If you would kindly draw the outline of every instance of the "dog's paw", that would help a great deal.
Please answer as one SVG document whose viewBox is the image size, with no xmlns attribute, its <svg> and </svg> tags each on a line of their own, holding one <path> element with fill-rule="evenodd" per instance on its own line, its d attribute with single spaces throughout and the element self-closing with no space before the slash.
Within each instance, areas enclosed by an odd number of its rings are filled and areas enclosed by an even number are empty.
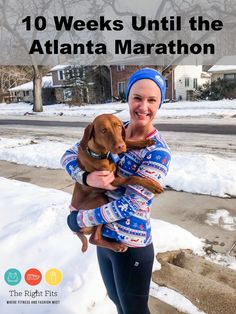
<svg viewBox="0 0 236 314">
<path fill-rule="evenodd" d="M 149 185 L 148 189 L 154 194 L 159 194 L 164 192 L 164 190 L 162 186 L 156 182 L 153 182 L 153 183 Z"/>
<path fill-rule="evenodd" d="M 123 253 L 121 252 L 126 252 L 128 248 L 127 246 L 121 243 L 114 243 L 114 246 L 113 251 Z"/>
<path fill-rule="evenodd" d="M 146 147 L 148 147 L 154 145 L 156 141 L 152 139 L 146 139 Z"/>
</svg>

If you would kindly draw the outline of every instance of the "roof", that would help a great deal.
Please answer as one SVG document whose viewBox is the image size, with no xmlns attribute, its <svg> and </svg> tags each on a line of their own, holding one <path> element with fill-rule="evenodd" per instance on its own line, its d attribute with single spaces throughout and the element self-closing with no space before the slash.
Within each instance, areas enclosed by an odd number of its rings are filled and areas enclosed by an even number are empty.
<svg viewBox="0 0 236 314">
<path fill-rule="evenodd" d="M 33 90 L 33 81 L 31 81 L 26 83 L 9 89 L 9 91 L 19 91 L 21 90 L 26 91 Z M 46 76 L 42 77 L 42 88 L 51 88 L 53 87 L 53 83 L 52 78 L 51 76 Z"/>
<path fill-rule="evenodd" d="M 63 70 L 64 69 L 68 67 L 70 65 L 58 65 L 54 66 L 51 70 L 50 68 L 50 72 L 55 71 Z"/>
<path fill-rule="evenodd" d="M 210 78 L 211 76 L 211 74 L 204 71 L 201 73 L 201 78 Z"/>
<path fill-rule="evenodd" d="M 231 73 L 236 71 L 236 55 L 232 56 L 226 56 L 217 61 L 217 63 L 208 70 L 208 72 L 213 73 Z"/>
</svg>

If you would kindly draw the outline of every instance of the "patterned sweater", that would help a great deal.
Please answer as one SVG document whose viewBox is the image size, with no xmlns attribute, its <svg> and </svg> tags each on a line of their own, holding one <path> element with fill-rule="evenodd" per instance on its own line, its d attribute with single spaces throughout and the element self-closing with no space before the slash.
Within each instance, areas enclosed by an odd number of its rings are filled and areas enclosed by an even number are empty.
<svg viewBox="0 0 236 314">
<path fill-rule="evenodd" d="M 89 210 L 79 210 L 77 217 L 77 222 L 80 227 L 94 226 L 99 224 L 103 224 L 102 233 L 103 236 L 116 239 L 131 247 L 142 247 L 146 246 L 152 242 L 150 220 L 150 210 L 154 195 L 153 193 L 139 185 L 121 187 L 113 191 L 106 191 L 109 201 L 106 205 Z M 171 157 L 169 149 L 166 143 L 157 130 L 149 137 L 156 141 L 154 145 L 143 149 L 135 149 L 129 150 L 124 154 L 119 155 L 120 159 L 117 164 L 117 172 L 118 176 L 126 177 L 132 175 L 153 179 L 163 185 L 163 179 L 167 174 Z M 79 142 L 75 146 L 65 152 L 61 159 L 61 164 L 74 180 L 82 170 L 77 166 L 77 154 Z"/>
</svg>

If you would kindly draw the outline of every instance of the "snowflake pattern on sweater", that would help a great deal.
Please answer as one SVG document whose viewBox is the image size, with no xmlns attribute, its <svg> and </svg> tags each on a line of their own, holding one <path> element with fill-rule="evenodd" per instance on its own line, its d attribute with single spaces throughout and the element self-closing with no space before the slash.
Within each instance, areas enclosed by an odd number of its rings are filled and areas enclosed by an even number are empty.
<svg viewBox="0 0 236 314">
<path fill-rule="evenodd" d="M 103 236 L 116 239 L 131 247 L 141 247 L 146 246 L 152 242 L 150 219 L 150 212 L 154 194 L 142 186 L 136 185 L 121 187 L 113 191 L 107 191 L 106 194 L 110 202 L 102 206 L 89 210 L 81 209 L 78 213 L 77 218 L 77 222 L 80 227 L 84 227 L 95 226 L 99 224 L 103 224 L 102 232 Z M 157 130 L 149 137 L 155 140 L 155 144 L 149 147 L 142 149 L 135 149 L 129 150 L 124 154 L 119 155 L 120 159 L 117 165 L 117 176 L 126 177 L 132 175 L 149 178 L 158 182 L 163 186 L 163 180 L 167 174 L 171 158 L 170 151 L 165 141 Z M 76 177 L 81 170 L 77 164 L 77 151 L 80 143 L 76 143 L 74 147 L 66 151 L 61 160 L 61 164 L 74 180 Z"/>
</svg>

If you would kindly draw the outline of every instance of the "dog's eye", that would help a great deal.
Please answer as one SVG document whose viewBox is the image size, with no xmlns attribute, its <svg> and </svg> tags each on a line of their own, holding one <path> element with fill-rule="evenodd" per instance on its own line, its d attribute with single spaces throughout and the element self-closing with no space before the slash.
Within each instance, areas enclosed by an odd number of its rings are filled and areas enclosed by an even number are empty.
<svg viewBox="0 0 236 314">
<path fill-rule="evenodd" d="M 104 127 L 101 131 L 101 133 L 105 134 L 107 131 L 106 127 L 105 129 Z"/>
<path fill-rule="evenodd" d="M 117 126 L 120 130 L 122 127 L 121 125 L 117 125 Z"/>
</svg>

